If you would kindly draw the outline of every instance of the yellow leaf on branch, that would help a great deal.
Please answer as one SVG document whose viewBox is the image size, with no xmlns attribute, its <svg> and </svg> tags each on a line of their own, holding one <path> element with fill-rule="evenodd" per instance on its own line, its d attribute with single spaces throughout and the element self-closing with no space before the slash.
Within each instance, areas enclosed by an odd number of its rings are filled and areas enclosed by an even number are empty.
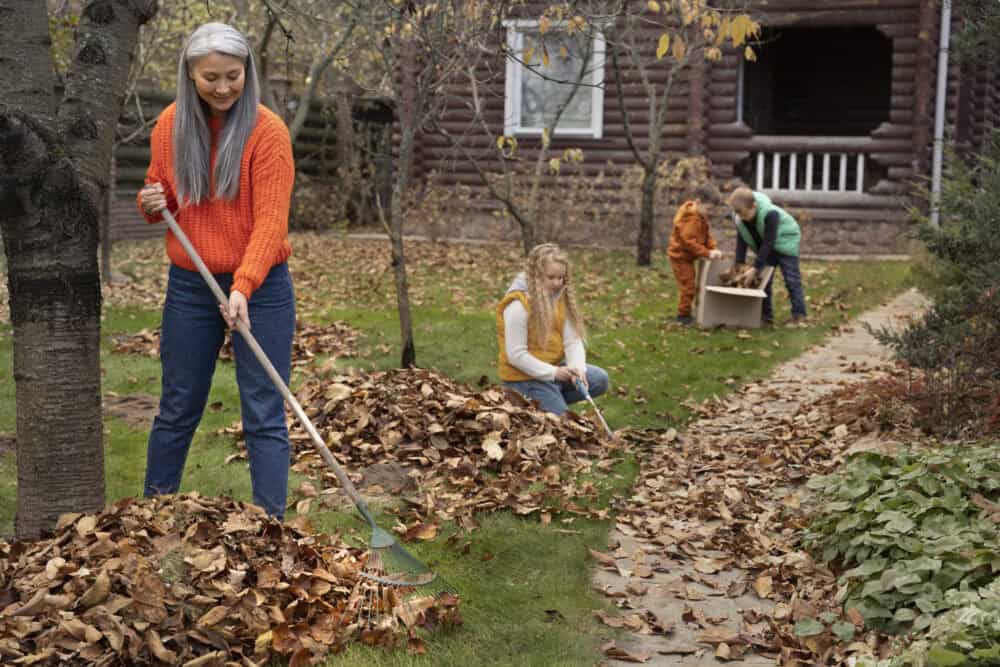
<svg viewBox="0 0 1000 667">
<path fill-rule="evenodd" d="M 678 36 L 674 41 L 672 48 L 672 53 L 675 59 L 679 60 L 683 59 L 686 53 L 686 46 L 683 40 Z"/>
<path fill-rule="evenodd" d="M 662 59 L 669 49 L 670 45 L 670 38 L 669 34 L 665 33 L 660 36 L 656 52 L 657 59 Z"/>
</svg>

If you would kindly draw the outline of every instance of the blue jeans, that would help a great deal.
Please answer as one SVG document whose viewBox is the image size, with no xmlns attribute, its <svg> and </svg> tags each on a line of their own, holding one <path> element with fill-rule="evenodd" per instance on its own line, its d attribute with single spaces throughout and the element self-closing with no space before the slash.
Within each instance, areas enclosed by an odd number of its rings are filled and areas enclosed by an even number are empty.
<svg viewBox="0 0 1000 667">
<path fill-rule="evenodd" d="M 514 389 L 526 397 L 538 401 L 542 410 L 559 415 L 563 414 L 567 411 L 569 403 L 585 400 L 585 395 L 572 385 L 554 381 L 532 380 L 504 382 L 504 386 Z M 609 378 L 607 372 L 599 367 L 588 364 L 586 368 L 586 375 L 591 397 L 599 396 L 607 391 L 609 384 Z"/>
<path fill-rule="evenodd" d="M 189 447 L 205 408 L 217 359 L 227 327 L 220 313 L 218 302 L 200 274 L 171 265 L 163 313 L 160 346 L 162 385 L 159 408 L 148 440 L 145 496 L 177 493 Z M 233 333 L 233 346 L 243 425 L 248 449 L 254 502 L 271 515 L 282 519 L 286 505 L 290 450 L 283 399 L 241 335 Z M 251 331 L 286 384 L 290 376 L 292 342 L 295 325 L 294 293 L 287 263 L 274 266 L 248 302 Z M 233 277 L 228 273 L 215 276 L 223 291 L 228 294 Z"/>
<path fill-rule="evenodd" d="M 791 312 L 793 317 L 805 317 L 806 309 L 798 256 L 785 255 L 775 252 L 771 256 L 772 264 L 780 268 L 791 302 Z M 773 321 L 772 288 L 774 273 L 764 289 L 766 294 L 762 308 L 762 320 L 767 321 Z"/>
</svg>

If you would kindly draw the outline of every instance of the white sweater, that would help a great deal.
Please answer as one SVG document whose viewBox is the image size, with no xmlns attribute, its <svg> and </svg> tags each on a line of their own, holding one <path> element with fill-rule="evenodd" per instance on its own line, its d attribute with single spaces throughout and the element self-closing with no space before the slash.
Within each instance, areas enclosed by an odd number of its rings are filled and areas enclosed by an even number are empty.
<svg viewBox="0 0 1000 667">
<path fill-rule="evenodd" d="M 546 363 L 529 353 L 527 344 L 528 314 L 520 300 L 514 300 L 503 310 L 505 339 L 505 349 L 508 361 L 514 367 L 537 380 L 554 381 L 556 366 Z M 586 365 L 584 344 L 568 318 L 564 321 L 563 332 L 565 364 L 568 368 L 585 369 Z"/>
</svg>

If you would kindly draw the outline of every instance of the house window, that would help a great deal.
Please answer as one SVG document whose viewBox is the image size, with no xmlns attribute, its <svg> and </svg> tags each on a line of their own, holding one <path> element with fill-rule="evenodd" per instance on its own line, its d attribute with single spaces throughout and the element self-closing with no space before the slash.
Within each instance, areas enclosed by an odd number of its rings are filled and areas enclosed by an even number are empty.
<svg viewBox="0 0 1000 667">
<path fill-rule="evenodd" d="M 508 50 L 516 57 L 508 58 L 506 66 L 505 135 L 538 136 L 551 123 L 559 109 L 572 93 L 572 98 L 560 117 L 554 135 L 601 139 L 603 118 L 604 42 L 602 36 L 579 32 L 571 33 L 557 26 L 541 34 L 537 21 L 529 20 L 506 21 Z M 580 86 L 573 85 L 587 62 Z"/>
</svg>

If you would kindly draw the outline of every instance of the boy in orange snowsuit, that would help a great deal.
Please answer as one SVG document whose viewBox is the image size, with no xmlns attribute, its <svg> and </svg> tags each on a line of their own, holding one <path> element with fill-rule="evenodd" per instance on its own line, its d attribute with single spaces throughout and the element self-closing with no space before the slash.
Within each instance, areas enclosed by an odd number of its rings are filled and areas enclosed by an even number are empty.
<svg viewBox="0 0 1000 667">
<path fill-rule="evenodd" d="M 673 226 L 667 251 L 671 266 L 678 285 L 679 299 L 677 320 L 680 324 L 689 325 L 692 321 L 691 310 L 696 288 L 695 277 L 695 260 L 699 258 L 721 259 L 722 255 L 712 235 L 706 207 L 698 197 L 684 202 L 678 210 L 673 221 Z"/>
</svg>

